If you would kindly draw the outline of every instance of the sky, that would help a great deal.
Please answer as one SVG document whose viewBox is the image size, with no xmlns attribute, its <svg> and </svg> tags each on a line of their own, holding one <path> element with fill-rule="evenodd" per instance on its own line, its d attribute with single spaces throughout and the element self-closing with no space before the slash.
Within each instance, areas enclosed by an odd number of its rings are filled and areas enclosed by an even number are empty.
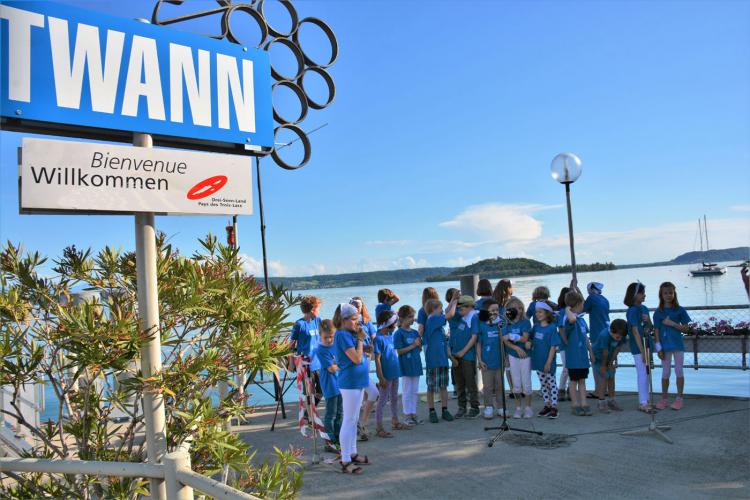
<svg viewBox="0 0 750 500">
<path fill-rule="evenodd" d="M 573 151 L 583 162 L 583 174 L 571 188 L 577 262 L 610 261 L 621 264 L 660 261 L 697 249 L 697 219 L 706 214 L 712 249 L 750 245 L 750 28 L 750 2 L 462 1 L 308 1 L 294 2 L 301 17 L 321 17 L 335 30 L 340 47 L 339 57 L 330 72 L 336 83 L 336 99 L 328 109 L 312 112 L 302 124 L 306 131 L 328 124 L 311 135 L 313 159 L 300 170 L 286 171 L 264 158 L 261 168 L 270 276 L 293 276 L 435 266 L 458 266 L 493 257 L 530 257 L 552 264 L 570 263 L 564 188 L 550 178 L 550 162 L 558 152 Z M 134 248 L 134 216 L 19 215 L 16 150 L 23 134 L 0 132 L 0 238 L 56 258 L 67 245 L 97 249 L 107 246 Z M 162 216 L 156 224 L 184 254 L 191 254 L 208 231 L 223 236 L 228 216 Z M 257 188 L 253 185 L 254 215 L 239 217 L 239 242 L 248 272 L 262 273 Z M 68 0 L 63 3 L 128 18 L 149 17 L 154 2 L 135 0 L 126 2 Z M 302 39 L 303 48 L 323 59 L 328 50 L 310 29 Z M 271 52 L 272 65 L 289 67 L 288 53 Z M 186 29 L 216 32 L 216 19 Z M 269 16 L 283 24 L 278 8 L 269 7 Z M 280 96 L 277 106 L 289 110 L 294 106 Z M 188 2 L 206 8 L 215 5 L 209 2 Z"/>
</svg>

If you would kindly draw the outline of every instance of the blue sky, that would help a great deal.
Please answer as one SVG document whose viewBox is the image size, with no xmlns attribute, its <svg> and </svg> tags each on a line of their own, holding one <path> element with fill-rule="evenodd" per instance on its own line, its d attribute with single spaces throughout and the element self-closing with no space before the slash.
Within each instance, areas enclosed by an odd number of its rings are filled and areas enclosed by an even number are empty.
<svg viewBox="0 0 750 500">
<path fill-rule="evenodd" d="M 583 159 L 583 175 L 573 186 L 573 210 L 578 261 L 644 262 L 667 259 L 695 248 L 696 219 L 706 213 L 713 248 L 750 245 L 750 2 L 445 2 L 296 1 L 300 16 L 320 16 L 334 28 L 342 50 L 331 71 L 338 89 L 333 106 L 310 115 L 302 125 L 307 130 L 329 123 L 312 136 L 312 162 L 298 171 L 284 171 L 265 159 L 262 165 L 268 251 L 274 276 L 465 264 L 487 257 L 528 256 L 559 265 L 569 260 L 563 188 L 549 177 L 549 161 L 560 151 L 573 151 Z M 129 249 L 134 245 L 133 216 L 18 216 L 16 148 L 22 135 L 0 131 L 0 237 L 56 257 L 67 244 L 97 248 L 107 244 Z M 197 248 L 197 239 L 210 231 L 223 235 L 227 217 L 157 217 L 157 224 L 185 254 Z M 255 215 L 240 217 L 240 245 L 250 271 L 260 270 L 259 218 Z M 152 2 L 70 1 L 65 3 L 125 17 L 150 17 Z M 314 39 L 309 50 L 321 52 Z"/>
</svg>

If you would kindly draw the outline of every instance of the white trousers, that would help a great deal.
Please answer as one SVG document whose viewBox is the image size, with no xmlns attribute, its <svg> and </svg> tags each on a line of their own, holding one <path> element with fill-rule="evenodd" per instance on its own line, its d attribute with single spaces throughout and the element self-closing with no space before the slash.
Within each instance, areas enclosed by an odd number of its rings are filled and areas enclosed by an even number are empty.
<svg viewBox="0 0 750 500">
<path fill-rule="evenodd" d="M 418 394 L 419 382 L 420 376 L 414 376 L 412 377 L 401 377 L 402 383 L 402 406 L 404 415 L 416 414 L 416 410 Z"/>
<path fill-rule="evenodd" d="M 633 354 L 634 363 L 636 368 L 637 376 L 637 381 L 639 400 L 640 405 L 643 406 L 647 405 L 649 401 L 648 380 L 648 376 L 645 363 L 641 354 Z"/>
<path fill-rule="evenodd" d="M 375 382 L 370 378 L 368 387 L 364 388 L 365 393 L 367 397 L 367 401 L 375 402 L 379 396 L 379 391 Z"/>
<path fill-rule="evenodd" d="M 566 351 L 560 351 L 560 355 L 562 368 L 560 377 L 560 381 L 558 386 L 561 391 L 565 392 L 568 385 L 568 371 L 565 366 L 566 360 Z"/>
<path fill-rule="evenodd" d="M 363 389 L 340 389 L 343 406 L 343 414 L 339 437 L 341 449 L 341 460 L 346 463 L 351 461 L 351 456 L 357 454 L 357 427 L 364 391 Z"/>
<path fill-rule="evenodd" d="M 522 359 L 511 356 L 509 360 L 513 385 L 512 391 L 517 394 L 521 393 L 528 395 L 532 395 L 531 376 L 531 359 L 528 357 Z"/>
</svg>

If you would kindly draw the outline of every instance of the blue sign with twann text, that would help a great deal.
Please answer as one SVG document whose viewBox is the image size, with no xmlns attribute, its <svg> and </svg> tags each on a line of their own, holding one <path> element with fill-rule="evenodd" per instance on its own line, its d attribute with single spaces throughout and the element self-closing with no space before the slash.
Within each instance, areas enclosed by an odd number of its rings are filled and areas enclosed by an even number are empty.
<svg viewBox="0 0 750 500">
<path fill-rule="evenodd" d="M 0 113 L 2 117 L 119 131 L 128 131 L 204 141 L 273 147 L 273 125 L 269 55 L 264 51 L 167 28 L 74 8 L 50 2 L 24 1 L 1 1 L 0 6 Z"/>
</svg>

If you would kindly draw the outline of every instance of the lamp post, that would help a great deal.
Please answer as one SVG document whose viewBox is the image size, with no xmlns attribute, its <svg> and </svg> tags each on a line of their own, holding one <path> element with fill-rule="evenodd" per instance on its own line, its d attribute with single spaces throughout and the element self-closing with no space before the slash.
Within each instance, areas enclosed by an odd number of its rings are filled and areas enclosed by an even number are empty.
<svg viewBox="0 0 750 500">
<path fill-rule="evenodd" d="M 568 223 L 572 273 L 573 279 L 577 284 L 577 272 L 574 248 L 574 241 L 570 195 L 570 185 L 576 181 L 580 176 L 582 172 L 581 161 L 575 154 L 569 153 L 560 153 L 554 157 L 551 163 L 551 174 L 553 179 L 558 182 L 565 185 L 567 208 Z"/>
</svg>

